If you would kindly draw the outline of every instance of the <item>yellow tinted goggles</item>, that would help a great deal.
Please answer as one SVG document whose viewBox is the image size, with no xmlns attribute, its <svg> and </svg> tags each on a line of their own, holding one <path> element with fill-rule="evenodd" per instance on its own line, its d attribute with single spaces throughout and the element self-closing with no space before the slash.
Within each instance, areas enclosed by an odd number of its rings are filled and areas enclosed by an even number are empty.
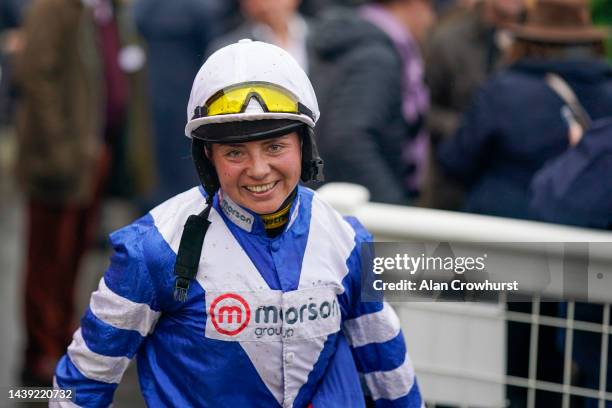
<svg viewBox="0 0 612 408">
<path fill-rule="evenodd" d="M 203 107 L 197 107 L 194 113 L 194 118 L 200 117 L 244 113 L 251 99 L 255 97 L 265 112 L 304 114 L 312 118 L 312 112 L 299 102 L 297 97 L 289 91 L 279 86 L 265 82 L 248 82 L 222 89 L 209 98 Z"/>
</svg>

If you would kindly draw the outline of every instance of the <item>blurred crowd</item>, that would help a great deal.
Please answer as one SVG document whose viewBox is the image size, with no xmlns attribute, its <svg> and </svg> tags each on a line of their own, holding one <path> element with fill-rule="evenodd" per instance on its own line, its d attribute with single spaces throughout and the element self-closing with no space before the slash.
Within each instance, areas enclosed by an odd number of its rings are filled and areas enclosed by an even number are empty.
<svg viewBox="0 0 612 408">
<path fill-rule="evenodd" d="M 322 114 L 315 131 L 327 181 L 345 181 L 366 185 L 374 201 L 612 229 L 612 1 L 604 0 L 244 0 L 0 0 L 0 138 L 16 140 L 14 166 L 0 174 L 1 178 L 15 178 L 24 196 L 27 218 L 25 306 L 27 342 L 22 373 L 23 384 L 49 384 L 56 361 L 70 341 L 74 327 L 74 284 L 84 252 L 98 239 L 100 209 L 108 198 L 124 200 L 138 214 L 199 183 L 190 160 L 190 142 L 184 135 L 187 101 L 194 76 L 204 60 L 217 49 L 245 37 L 273 43 L 289 51 L 311 76 Z"/>
</svg>

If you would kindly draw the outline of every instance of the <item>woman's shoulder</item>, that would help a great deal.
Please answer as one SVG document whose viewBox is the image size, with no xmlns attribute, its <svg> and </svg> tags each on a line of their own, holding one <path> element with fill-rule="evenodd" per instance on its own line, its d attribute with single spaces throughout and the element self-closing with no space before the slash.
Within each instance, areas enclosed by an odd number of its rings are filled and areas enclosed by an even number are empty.
<svg viewBox="0 0 612 408">
<path fill-rule="evenodd" d="M 189 216 L 201 212 L 205 205 L 204 197 L 197 186 L 172 198 L 159 205 L 137 220 L 110 234 L 110 242 L 115 252 L 123 251 L 131 258 L 149 259 L 152 255 L 161 254 L 160 250 L 164 248 L 176 252 L 180 243 L 180 238 L 186 221 Z"/>
<path fill-rule="evenodd" d="M 305 188 L 307 194 L 311 195 L 312 199 L 311 212 L 311 229 L 313 224 L 325 230 L 327 234 L 334 235 L 338 238 L 350 239 L 353 242 L 363 242 L 371 240 L 371 235 L 355 216 L 343 216 L 320 194 L 315 191 Z"/>
</svg>

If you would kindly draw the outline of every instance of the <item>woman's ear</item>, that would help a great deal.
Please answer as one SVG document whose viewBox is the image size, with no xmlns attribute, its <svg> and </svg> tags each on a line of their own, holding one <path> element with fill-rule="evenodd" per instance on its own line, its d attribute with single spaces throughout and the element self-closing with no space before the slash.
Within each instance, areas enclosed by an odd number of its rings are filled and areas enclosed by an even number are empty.
<svg viewBox="0 0 612 408">
<path fill-rule="evenodd" d="M 213 155 L 212 148 L 212 144 L 208 144 L 208 143 L 204 145 L 204 152 L 203 152 L 207 159 L 214 165 Z"/>
</svg>

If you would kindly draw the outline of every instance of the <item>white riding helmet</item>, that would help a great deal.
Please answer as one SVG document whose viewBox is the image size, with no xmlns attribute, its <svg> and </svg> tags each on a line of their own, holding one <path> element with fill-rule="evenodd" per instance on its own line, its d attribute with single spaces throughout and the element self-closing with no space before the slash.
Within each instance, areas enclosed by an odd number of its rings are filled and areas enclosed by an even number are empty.
<svg viewBox="0 0 612 408">
<path fill-rule="evenodd" d="M 312 86 L 306 74 L 290 54 L 277 46 L 262 42 L 244 39 L 219 50 L 212 54 L 200 69 L 194 81 L 187 108 L 187 124 L 185 128 L 185 135 L 192 138 L 194 130 L 203 125 L 242 121 L 251 121 L 271 119 L 285 119 L 302 122 L 313 129 L 319 116 L 318 103 Z"/>
</svg>

